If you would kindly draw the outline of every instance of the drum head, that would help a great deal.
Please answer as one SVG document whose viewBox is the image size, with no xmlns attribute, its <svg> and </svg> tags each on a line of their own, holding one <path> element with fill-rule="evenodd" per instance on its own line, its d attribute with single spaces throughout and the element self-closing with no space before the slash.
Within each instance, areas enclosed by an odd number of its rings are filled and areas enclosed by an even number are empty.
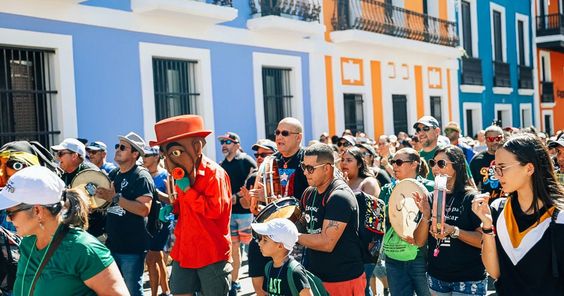
<svg viewBox="0 0 564 296">
<path fill-rule="evenodd" d="M 417 219 L 419 212 L 419 210 L 414 200 L 413 193 L 417 192 L 422 195 L 427 196 L 429 191 L 419 182 L 414 179 L 405 179 L 396 184 L 390 196 L 388 207 L 388 214 L 391 225 L 398 235 L 403 238 L 408 237 L 413 237 L 413 234 L 418 224 Z"/>
<path fill-rule="evenodd" d="M 106 200 L 99 198 L 95 196 L 95 191 L 97 187 L 110 188 L 111 184 L 110 180 L 103 172 L 94 170 L 84 170 L 76 175 L 71 184 L 71 188 L 82 192 L 88 199 L 91 208 L 94 209 L 100 208 L 104 206 L 108 203 Z"/>
<path fill-rule="evenodd" d="M 255 219 L 257 223 L 262 223 L 267 222 L 275 218 L 285 218 L 289 219 L 293 222 L 295 222 L 299 219 L 301 212 L 299 208 L 299 201 L 292 197 L 288 197 L 280 199 L 269 204 L 261 210 Z"/>
</svg>

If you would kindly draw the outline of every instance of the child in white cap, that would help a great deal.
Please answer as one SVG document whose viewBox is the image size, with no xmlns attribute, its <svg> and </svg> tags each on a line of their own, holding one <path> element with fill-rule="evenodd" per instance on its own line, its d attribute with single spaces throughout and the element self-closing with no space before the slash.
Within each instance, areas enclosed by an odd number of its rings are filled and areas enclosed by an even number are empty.
<svg viewBox="0 0 564 296">
<path fill-rule="evenodd" d="M 298 240 L 298 231 L 295 225 L 290 220 L 283 218 L 277 218 L 264 223 L 253 223 L 251 227 L 260 237 L 259 245 L 263 256 L 272 258 L 272 261 L 267 264 L 265 268 L 265 279 L 263 283 L 263 289 L 267 295 L 286 296 L 309 295 L 313 295 L 306 274 L 304 267 L 295 260 L 289 256 L 291 251 Z M 289 267 L 292 273 L 287 272 Z M 288 279 L 291 273 L 292 279 Z"/>
</svg>

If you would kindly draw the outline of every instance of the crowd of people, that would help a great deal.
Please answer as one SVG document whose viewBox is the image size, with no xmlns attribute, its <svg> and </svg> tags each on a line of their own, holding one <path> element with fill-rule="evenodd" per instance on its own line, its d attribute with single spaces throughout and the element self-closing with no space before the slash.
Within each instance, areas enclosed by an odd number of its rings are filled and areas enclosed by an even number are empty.
<svg viewBox="0 0 564 296">
<path fill-rule="evenodd" d="M 282 118 L 271 139 L 260 139 L 250 147 L 254 155 L 245 153 L 241 137 L 232 130 L 211 140 L 201 117 L 190 114 L 164 119 L 155 125 L 157 139 L 148 142 L 133 132 L 116 138 L 114 162 L 108 160 L 106 143 L 69 138 L 47 149 L 28 141 L 9 142 L 0 148 L 0 217 L 5 249 L 11 254 L 10 245 L 19 245 L 19 258 L 10 271 L 1 259 L 2 292 L 15 295 L 143 295 L 143 271 L 148 270 L 151 295 L 236 295 L 241 290 L 240 279 L 242 259 L 247 254 L 249 275 L 256 295 L 377 295 L 380 290 L 385 295 L 483 295 L 494 288 L 499 295 L 564 295 L 564 132 L 549 136 L 530 128 L 504 128 L 493 124 L 473 137 L 463 137 L 459 124 L 450 121 L 444 128 L 433 116 L 423 116 L 413 126 L 413 130 L 371 139 L 365 133 L 347 130 L 333 137 L 326 133 L 304 146 L 303 124 L 296 118 Z M 422 189 L 401 194 L 412 200 L 417 214 L 406 218 L 417 225 L 408 233 L 395 227 L 391 212 L 400 211 L 392 199 L 407 181 Z M 224 157 L 218 164 L 203 154 L 205 144 L 217 139 Z M 362 234 L 367 226 L 368 213 L 373 213 L 382 226 L 367 244 Z M 298 219 L 277 205 L 271 219 L 264 217 L 269 204 L 284 200 L 297 209 Z M 85 172 L 98 172 L 97 178 L 107 179 L 107 186 L 92 181 L 77 187 L 75 180 Z M 488 287 L 488 275 L 496 286 Z"/>
</svg>

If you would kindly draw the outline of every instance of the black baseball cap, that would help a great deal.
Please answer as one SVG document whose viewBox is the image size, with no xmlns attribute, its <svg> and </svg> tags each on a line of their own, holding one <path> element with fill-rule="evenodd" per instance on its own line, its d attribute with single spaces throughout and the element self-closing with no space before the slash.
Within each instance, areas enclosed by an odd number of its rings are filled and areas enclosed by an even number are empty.
<svg viewBox="0 0 564 296">
<path fill-rule="evenodd" d="M 237 143 L 240 143 L 240 138 L 236 133 L 232 132 L 228 132 L 218 137 L 219 140 L 229 140 L 233 141 Z"/>
</svg>

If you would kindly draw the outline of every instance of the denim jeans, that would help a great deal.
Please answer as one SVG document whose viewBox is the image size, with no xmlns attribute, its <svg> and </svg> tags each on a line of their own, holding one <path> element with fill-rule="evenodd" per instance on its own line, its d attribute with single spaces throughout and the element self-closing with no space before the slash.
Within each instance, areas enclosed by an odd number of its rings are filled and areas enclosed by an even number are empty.
<svg viewBox="0 0 564 296">
<path fill-rule="evenodd" d="M 423 248 L 419 250 L 416 258 L 410 261 L 400 261 L 392 259 L 388 257 L 386 259 L 386 269 L 387 271 L 390 294 L 396 296 L 411 296 L 415 293 L 419 296 L 431 296 L 427 280 L 426 271 L 426 252 Z"/>
<path fill-rule="evenodd" d="M 365 263 L 364 266 L 365 274 L 367 283 L 366 286 L 365 292 L 365 296 L 372 296 L 376 294 L 372 292 L 370 285 L 370 280 L 373 276 L 373 273 L 376 266 L 376 264 L 372 263 Z"/>
<path fill-rule="evenodd" d="M 487 295 L 488 278 L 478 281 L 451 282 L 442 281 L 431 276 L 429 276 L 429 285 L 434 295 L 441 296 L 450 296 L 473 295 Z"/>
<path fill-rule="evenodd" d="M 124 279 L 126 285 L 128 289 L 131 296 L 143 296 L 142 278 L 144 269 L 144 263 L 146 254 L 147 253 L 133 254 L 129 254 L 111 253 Z"/>
</svg>

